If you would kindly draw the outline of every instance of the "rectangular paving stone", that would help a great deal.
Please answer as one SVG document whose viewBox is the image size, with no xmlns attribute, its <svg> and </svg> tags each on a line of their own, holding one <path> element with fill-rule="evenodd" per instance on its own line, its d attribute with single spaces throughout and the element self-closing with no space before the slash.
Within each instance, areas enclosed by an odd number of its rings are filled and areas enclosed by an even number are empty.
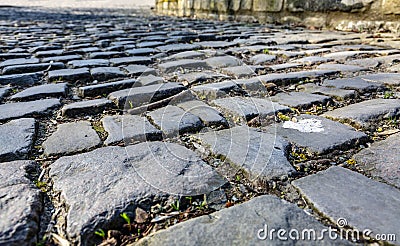
<svg viewBox="0 0 400 246">
<path fill-rule="evenodd" d="M 356 72 L 370 70 L 367 68 L 353 65 L 337 64 L 326 63 L 317 66 L 317 69 L 324 70 L 332 70 L 337 71 L 342 73 L 345 72 Z"/>
<path fill-rule="evenodd" d="M 203 71 L 199 72 L 191 72 L 183 74 L 178 74 L 178 81 L 182 82 L 185 86 L 197 83 L 208 81 L 212 81 L 218 79 L 229 79 L 230 77 L 226 75 L 217 72 L 209 71 Z"/>
<path fill-rule="evenodd" d="M 301 116 L 296 116 L 297 122 L 290 121 L 286 121 L 282 123 L 270 126 L 267 129 L 268 132 L 274 133 L 286 139 L 286 140 L 299 146 L 307 148 L 310 152 L 320 154 L 326 154 L 334 150 L 345 150 L 353 148 L 367 141 L 367 135 L 362 132 L 358 131 L 351 127 L 334 121 L 329 120 L 323 117 L 310 115 L 299 115 Z"/>
<path fill-rule="evenodd" d="M 131 64 L 147 65 L 151 63 L 152 62 L 151 58 L 143 56 L 133 56 L 129 57 L 115 58 L 110 59 L 110 63 L 114 66 L 128 65 Z"/>
<path fill-rule="evenodd" d="M 308 65 L 313 65 L 317 64 L 330 62 L 334 60 L 333 59 L 324 57 L 316 56 L 310 56 L 306 57 L 300 58 L 291 61 L 295 63 L 300 63 Z"/>
<path fill-rule="evenodd" d="M 39 59 L 35 58 L 17 58 L 15 59 L 11 59 L 0 62 L 0 68 L 2 68 L 8 66 L 19 65 L 23 65 L 30 64 L 39 63 Z"/>
<path fill-rule="evenodd" d="M 299 189 L 303 196 L 321 213 L 335 223 L 342 223 L 360 231 L 371 230 L 371 236 L 378 234 L 394 234 L 399 235 L 400 231 L 400 221 L 398 217 L 398 211 L 400 211 L 400 191 L 397 189 L 388 185 L 374 181 L 360 174 L 338 166 L 333 166 L 326 170 L 318 173 L 314 175 L 308 176 L 292 182 L 295 187 Z M 397 241 L 392 243 L 398 244 L 398 238 Z"/>
<path fill-rule="evenodd" d="M 217 98 L 229 96 L 230 91 L 231 92 L 239 92 L 242 90 L 232 81 L 222 81 L 224 82 L 213 83 L 195 86 L 191 88 L 191 92 L 192 90 L 199 98 L 212 100 Z"/>
<path fill-rule="evenodd" d="M 159 84 L 140 87 L 134 87 L 136 88 L 122 90 L 111 93 L 108 97 L 111 100 L 121 109 L 130 109 L 135 108 L 139 106 L 145 105 L 159 100 L 167 98 L 176 94 L 186 89 L 185 87 L 178 83 L 166 83 L 162 84 Z"/>
<path fill-rule="evenodd" d="M 142 65 L 129 65 L 121 68 L 126 71 L 130 76 L 143 76 L 152 75 L 156 76 L 158 71 L 153 68 Z"/>
<path fill-rule="evenodd" d="M 0 54 L 0 59 L 17 59 L 26 58 L 24 59 L 31 57 L 31 54 L 29 53 L 17 53 L 7 52 L 9 53 L 4 53 Z"/>
<path fill-rule="evenodd" d="M 52 164 L 49 174 L 54 183 L 54 190 L 62 192 L 65 202 L 69 208 L 66 218 L 66 234 L 71 241 L 87 245 L 95 244 L 99 238 L 93 232 L 100 228 L 108 228 L 112 225 L 121 221 L 120 214 L 125 212 L 129 214 L 134 212 L 136 207 L 142 206 L 143 199 L 150 197 L 167 197 L 171 194 L 180 194 L 184 196 L 191 196 L 207 194 L 223 186 L 227 182 L 214 170 L 192 151 L 175 143 L 157 142 L 148 142 L 124 147 L 111 146 L 97 149 L 87 153 L 70 156 L 62 157 Z"/>
<path fill-rule="evenodd" d="M 42 59 L 42 62 L 52 62 L 50 61 L 57 62 L 66 62 L 74 60 L 82 59 L 82 56 L 78 55 L 65 55 L 63 56 L 57 56 L 47 57 Z"/>
<path fill-rule="evenodd" d="M 296 240 L 296 235 L 291 240 L 288 232 L 294 229 L 299 232 L 305 231 L 311 228 L 315 230 L 320 236 L 320 232 L 330 230 L 315 219 L 296 206 L 285 201 L 270 195 L 263 195 L 238 205 L 218 211 L 214 213 L 189 220 L 172 226 L 165 230 L 161 230 L 147 237 L 143 238 L 136 243 L 139 245 L 164 245 L 169 246 L 178 245 L 191 245 L 194 241 L 200 245 L 233 245 L 237 244 L 254 245 L 292 245 L 299 244 L 299 240 Z M 313 240 L 313 235 L 310 240 L 304 240 L 304 244 L 311 245 L 353 245 L 349 242 L 344 240 L 334 240 L 326 237 L 321 240 Z M 279 240 L 276 234 L 271 237 L 270 230 L 280 230 L 284 230 L 287 240 Z"/>
<path fill-rule="evenodd" d="M 24 90 L 11 96 L 10 99 L 15 100 L 31 100 L 43 98 L 48 97 L 65 97 L 67 93 L 67 83 L 59 83 L 57 84 L 47 84 L 31 87 Z"/>
<path fill-rule="evenodd" d="M 363 58 L 365 59 L 361 59 L 349 60 L 344 63 L 347 65 L 354 65 L 364 67 L 370 69 L 376 68 L 381 64 L 377 59 L 371 58 Z"/>
<path fill-rule="evenodd" d="M 165 79 L 164 81 L 163 77 L 155 76 L 150 74 L 150 75 L 139 76 L 137 79 L 139 83 L 143 86 L 154 85 L 158 84 L 162 84 L 165 83 Z"/>
<path fill-rule="evenodd" d="M 232 46 L 236 46 L 236 44 L 235 42 L 219 41 L 203 41 L 201 42 L 197 42 L 193 43 L 196 45 L 200 45 L 202 49 L 221 49 L 228 48 Z"/>
<path fill-rule="evenodd" d="M 29 52 L 33 52 L 33 53 L 41 51 L 45 51 L 52 50 L 60 49 L 63 47 L 60 45 L 42 45 L 40 46 L 36 46 L 29 49 Z"/>
<path fill-rule="evenodd" d="M 105 59 L 89 59 L 85 60 L 73 60 L 68 62 L 68 65 L 72 67 L 73 68 L 81 68 L 88 67 L 86 68 L 96 67 L 100 67 L 109 66 L 109 61 Z"/>
<path fill-rule="evenodd" d="M 0 125 L 0 162 L 9 161 L 28 158 L 28 154 L 30 153 L 36 133 L 36 124 L 35 119 L 29 118 L 23 118 L 21 119 L 13 120 L 7 123 Z"/>
<path fill-rule="evenodd" d="M 163 42 L 153 41 L 149 41 L 147 42 L 140 42 L 136 44 L 136 47 L 141 48 L 152 48 L 163 45 L 165 44 Z"/>
<path fill-rule="evenodd" d="M 54 155 L 69 154 L 82 151 L 88 150 L 102 143 L 95 130 L 92 129 L 90 122 L 86 121 L 77 121 L 79 122 L 66 123 L 58 125 L 56 131 L 44 141 L 42 145 L 44 150 L 44 154 L 48 156 Z"/>
<path fill-rule="evenodd" d="M 201 119 L 195 115 L 176 106 L 167 105 L 166 107 L 158 109 L 147 114 L 151 118 L 152 122 L 160 128 L 163 132 L 166 137 L 174 137 L 186 133 L 194 132 L 198 132 L 203 126 Z"/>
<path fill-rule="evenodd" d="M 85 82 L 90 80 L 91 76 L 89 70 L 86 68 L 79 68 L 77 69 L 65 69 L 49 71 L 48 76 L 48 77 L 50 81 L 54 81 L 61 80 L 74 82 L 77 81 Z"/>
<path fill-rule="evenodd" d="M 257 179 L 268 180 L 291 174 L 294 170 L 287 159 L 287 153 L 289 146 L 288 142 L 281 138 L 265 132 L 261 132 L 254 128 L 250 128 L 246 126 L 240 126 L 218 131 L 215 131 L 197 135 L 203 145 L 210 149 L 213 154 L 217 156 L 221 156 L 225 157 L 227 162 L 235 168 L 244 170 L 252 181 Z"/>
<path fill-rule="evenodd" d="M 44 100 L 39 100 L 27 102 L 8 103 L 0 105 L 0 121 L 5 121 L 10 119 L 14 119 L 24 117 L 29 117 L 34 116 L 32 117 L 47 115 L 51 113 L 52 111 L 60 106 L 60 99 L 42 99 Z"/>
<path fill-rule="evenodd" d="M 18 86 L 27 86 L 35 84 L 42 80 L 43 74 L 44 73 L 38 72 L 36 73 L 17 74 L 9 75 L 4 75 L 0 76 L 0 84 L 3 85 L 9 85 L 7 84 Z"/>
<path fill-rule="evenodd" d="M 348 90 L 340 89 L 333 87 L 326 86 L 322 86 L 311 83 L 307 83 L 307 84 L 300 85 L 296 88 L 303 92 L 328 96 L 340 101 L 341 101 L 353 98 L 357 95 L 355 90 Z"/>
<path fill-rule="evenodd" d="M 326 104 L 329 100 L 330 102 L 330 97 L 329 97 L 322 95 L 313 94 L 302 92 L 290 92 L 288 93 L 279 93 L 274 96 L 270 97 L 271 100 L 287 106 L 296 108 L 305 109 L 312 107 L 312 105 L 322 104 Z"/>
<path fill-rule="evenodd" d="M 262 54 L 258 54 L 258 55 L 253 56 L 250 58 L 250 62 L 255 65 L 258 65 L 266 63 L 275 61 L 277 58 L 277 56 L 273 55 Z"/>
<path fill-rule="evenodd" d="M 238 66 L 242 65 L 242 61 L 234 57 L 230 56 L 219 56 L 215 57 L 212 57 L 204 60 L 207 64 L 209 66 L 213 68 L 221 68 Z"/>
<path fill-rule="evenodd" d="M 378 74 L 373 74 L 362 76 L 361 78 L 367 81 L 371 82 L 375 82 L 381 84 L 393 86 L 399 86 L 400 84 L 400 74 L 398 73 L 376 73 Z"/>
<path fill-rule="evenodd" d="M 56 56 L 60 56 L 66 53 L 65 52 L 63 49 L 57 49 L 55 50 L 49 50 L 43 51 L 39 51 L 35 53 L 35 56 L 39 58 L 48 57 Z"/>
<path fill-rule="evenodd" d="M 40 63 L 36 64 L 18 65 L 4 67 L 2 71 L 3 75 L 9 74 L 28 73 L 43 71 L 48 69 L 49 70 L 65 69 L 65 65 L 63 63 L 55 62 L 53 63 Z"/>
<path fill-rule="evenodd" d="M 120 68 L 116 67 L 98 67 L 90 69 L 90 71 L 91 75 L 94 80 L 103 81 L 107 80 L 120 78 L 125 76 L 124 72 L 121 71 Z"/>
<path fill-rule="evenodd" d="M 155 48 L 161 52 L 169 54 L 169 53 L 180 52 L 184 51 L 200 49 L 200 47 L 199 45 L 191 44 L 168 44 L 170 45 L 159 46 Z"/>
<path fill-rule="evenodd" d="M 9 162 L 0 163 L 0 192 L 1 196 L 0 197 L 0 243 L 4 245 L 33 245 L 39 241 L 38 235 L 40 228 L 40 217 L 42 212 L 43 204 L 42 196 L 41 192 L 28 177 L 32 172 L 36 170 L 38 164 L 32 161 L 15 161 Z"/>
<path fill-rule="evenodd" d="M 122 141 L 126 145 L 134 144 L 136 143 L 148 141 L 162 140 L 162 132 L 156 128 L 144 117 L 133 115 L 119 115 L 117 116 L 107 116 L 102 119 L 102 123 L 104 128 L 107 132 L 108 136 L 105 142 L 106 145 L 110 145 L 118 143 Z"/>
<path fill-rule="evenodd" d="M 111 93 L 112 92 L 125 89 L 140 86 L 142 84 L 135 79 L 126 79 L 128 80 L 124 80 L 106 83 L 100 84 L 91 85 L 80 87 L 78 89 L 78 95 L 82 97 L 91 97 L 98 96 Z"/>
<path fill-rule="evenodd" d="M 99 98 L 101 99 L 98 99 L 83 101 L 73 103 L 65 105 L 61 110 L 63 116 L 72 117 L 78 116 L 79 115 L 88 114 L 90 115 L 100 113 L 104 111 L 105 109 L 110 108 L 112 107 L 112 103 L 111 101 L 104 98 Z"/>
<path fill-rule="evenodd" d="M 159 52 L 159 51 L 153 48 L 139 48 L 135 49 L 131 49 L 125 50 L 125 53 L 132 56 L 146 56 L 155 54 Z"/>
<path fill-rule="evenodd" d="M 245 97 L 228 97 L 226 98 L 217 99 L 212 101 L 211 104 L 216 106 L 222 110 L 227 116 L 243 118 L 246 120 L 250 120 L 255 117 L 260 116 L 258 117 L 265 118 L 274 115 L 279 112 L 288 112 L 291 110 L 287 107 L 279 104 L 266 99 L 253 98 Z"/>
<path fill-rule="evenodd" d="M 224 68 L 220 71 L 223 73 L 238 79 L 239 78 L 250 77 L 255 76 L 258 74 L 256 73 L 260 68 L 264 68 L 261 66 L 250 66 L 244 65 L 246 66 L 237 66 Z"/>
<path fill-rule="evenodd" d="M 186 70 L 189 69 L 194 70 L 203 69 L 207 69 L 211 68 L 211 67 L 207 65 L 205 61 L 192 59 L 180 59 L 182 60 L 173 61 L 159 64 L 158 67 L 159 68 L 161 72 L 167 73 L 178 72 L 182 72 L 182 70 Z"/>
<path fill-rule="evenodd" d="M 395 134 L 382 141 L 375 142 L 369 147 L 362 150 L 356 154 L 352 157 L 356 162 L 358 166 L 367 172 L 375 178 L 382 179 L 388 183 L 400 189 L 400 157 L 399 153 L 400 139 L 400 134 Z"/>
<path fill-rule="evenodd" d="M 264 83 L 274 83 L 279 86 L 282 85 L 287 85 L 293 83 L 299 82 L 306 79 L 318 78 L 323 76 L 330 75 L 337 73 L 337 71 L 331 70 L 313 70 L 309 71 L 292 72 L 286 73 L 274 73 L 263 75 L 256 77 Z"/>
<path fill-rule="evenodd" d="M 291 69 L 292 68 L 297 68 L 302 66 L 302 64 L 298 63 L 285 63 L 281 64 L 271 65 L 267 66 L 267 68 L 274 71 L 287 70 Z"/>
<path fill-rule="evenodd" d="M 202 59 L 206 58 L 206 55 L 204 53 L 197 51 L 184 51 L 170 56 L 165 58 L 165 60 L 171 60 L 188 59 Z"/>
<path fill-rule="evenodd" d="M 219 111 L 203 102 L 198 100 L 190 100 L 192 101 L 188 101 L 177 104 L 177 106 L 190 113 L 200 118 L 204 125 L 207 126 L 221 126 L 219 125 L 227 126 L 228 124 L 224 117 L 223 117 Z"/>
<path fill-rule="evenodd" d="M 120 57 L 124 56 L 126 55 L 122 52 L 112 51 L 108 51 L 106 52 L 93 52 L 89 53 L 88 57 L 91 59 L 104 59 Z"/>
<path fill-rule="evenodd" d="M 349 105 L 341 108 L 334 109 L 333 111 L 329 111 L 323 114 L 323 116 L 337 120 L 348 121 L 360 127 L 374 127 L 373 123 L 386 118 L 395 117 L 400 116 L 400 99 L 373 99 L 354 104 Z"/>
<path fill-rule="evenodd" d="M 338 79 L 330 80 L 326 80 L 321 84 L 328 87 L 332 87 L 340 89 L 352 90 L 356 90 L 362 93 L 376 91 L 382 91 L 386 88 L 384 86 L 377 83 L 367 81 L 359 77 L 356 77 L 352 78 Z"/>
</svg>

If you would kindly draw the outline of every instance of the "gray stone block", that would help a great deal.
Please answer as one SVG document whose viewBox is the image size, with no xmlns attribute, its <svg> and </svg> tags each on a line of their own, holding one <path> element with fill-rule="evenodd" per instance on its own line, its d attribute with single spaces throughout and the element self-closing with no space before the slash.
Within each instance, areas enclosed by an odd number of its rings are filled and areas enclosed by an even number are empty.
<svg viewBox="0 0 400 246">
<path fill-rule="evenodd" d="M 214 126 L 227 125 L 227 123 L 223 116 L 222 116 L 220 112 L 203 102 L 198 100 L 194 100 L 190 101 L 184 102 L 177 104 L 177 106 L 190 113 L 200 118 L 204 125 L 207 126 Z"/>
<path fill-rule="evenodd" d="M 0 244 L 3 245 L 15 246 L 26 245 L 34 245 L 39 240 L 37 236 L 39 232 L 40 217 L 43 204 L 42 203 L 42 196 L 40 192 L 27 177 L 31 172 L 36 170 L 37 164 L 31 161 L 15 161 L 9 162 L 0 163 L 0 218 Z"/>
<path fill-rule="evenodd" d="M 207 69 L 212 68 L 203 61 L 202 60 L 186 59 L 180 59 L 182 60 L 173 61 L 159 64 L 158 67 L 159 68 L 161 72 L 167 73 L 178 72 L 182 72 L 182 70 L 186 70 L 189 69 L 194 70 L 203 69 Z"/>
<path fill-rule="evenodd" d="M 28 88 L 12 96 L 11 97 L 12 100 L 28 100 L 39 99 L 47 97 L 65 97 L 67 93 L 67 83 L 60 83 L 56 84 L 46 84 Z"/>
<path fill-rule="evenodd" d="M 370 100 L 350 105 L 340 108 L 334 109 L 333 111 L 329 111 L 323 114 L 323 116 L 334 119 L 339 120 L 349 121 L 361 127 L 375 127 L 373 123 L 386 118 L 395 117 L 400 116 L 400 99 L 372 99 Z"/>
<path fill-rule="evenodd" d="M 353 156 L 353 158 L 356 162 L 358 166 L 365 170 L 369 173 L 375 178 L 382 179 L 388 183 L 397 187 L 400 188 L 400 157 L 399 153 L 400 139 L 400 133 L 393 135 L 384 140 L 373 143 L 371 146 L 360 151 L 360 152 Z"/>
<path fill-rule="evenodd" d="M 96 99 L 72 103 L 64 106 L 61 111 L 63 116 L 72 117 L 85 114 L 91 115 L 103 112 L 105 109 L 110 108 L 112 107 L 112 103 L 111 101 L 104 98 L 99 98 L 101 99 Z"/>
<path fill-rule="evenodd" d="M 374 181 L 360 174 L 341 167 L 334 166 L 326 170 L 313 175 L 302 178 L 293 182 L 293 183 L 313 206 L 321 213 L 335 223 L 342 223 L 360 231 L 361 233 L 365 230 L 371 231 L 371 236 L 378 234 L 387 234 L 392 233 L 400 235 L 400 224 L 398 216 L 398 211 L 400 211 L 400 191 L 397 189 L 388 185 Z M 398 241 L 390 243 L 398 244 Z"/>
<path fill-rule="evenodd" d="M 6 120 L 24 117 L 38 116 L 49 115 L 52 111 L 60 106 L 60 99 L 45 99 L 41 100 L 26 102 L 11 103 L 0 105 L 0 121 L 4 121 Z"/>
<path fill-rule="evenodd" d="M 43 142 L 44 153 L 49 156 L 52 155 L 69 154 L 77 152 L 82 151 L 88 150 L 98 145 L 102 142 L 96 132 L 92 128 L 90 122 L 84 121 L 79 121 L 77 122 L 60 124 L 57 128 L 57 131 L 52 134 L 45 142 Z"/>
<path fill-rule="evenodd" d="M 163 245 L 167 246 L 180 245 L 191 245 L 195 242 L 200 245 L 266 245 L 304 245 L 353 245 L 345 240 L 334 240 L 327 237 L 320 240 L 305 240 L 301 242 L 294 237 L 291 240 L 288 233 L 294 229 L 300 232 L 313 229 L 319 234 L 324 230 L 328 231 L 328 229 L 315 219 L 296 206 L 285 201 L 270 195 L 264 195 L 233 207 L 216 212 L 212 214 L 199 217 L 176 225 L 151 235 L 138 241 L 137 245 Z M 270 234 L 271 230 L 277 231 L 280 229 L 285 232 L 282 240 L 279 240 L 277 233 Z"/>
<path fill-rule="evenodd" d="M 329 120 L 323 117 L 308 115 L 301 115 L 297 117 L 296 116 L 297 122 L 287 121 L 277 125 L 273 125 L 268 128 L 268 132 L 276 134 L 297 145 L 306 148 L 311 152 L 319 154 L 325 154 L 337 149 L 344 150 L 356 147 L 359 144 L 364 143 L 367 139 L 367 135 L 341 123 Z"/>
<path fill-rule="evenodd" d="M 181 84 L 175 83 L 164 83 L 166 84 L 148 85 L 150 86 L 137 87 L 130 89 L 123 90 L 114 92 L 107 97 L 114 102 L 119 108 L 132 109 L 144 105 L 157 101 L 161 100 L 179 93 L 186 89 Z"/>
<path fill-rule="evenodd" d="M 97 149 L 91 152 L 67 157 L 62 157 L 51 165 L 49 174 L 54 183 L 53 188 L 61 192 L 69 209 L 66 219 L 67 223 L 66 228 L 68 238 L 85 245 L 94 243 L 95 236 L 93 232 L 99 228 L 105 229 L 121 220 L 120 213 L 125 212 L 132 212 L 140 203 L 148 198 L 158 198 L 170 195 L 193 196 L 207 194 L 225 184 L 225 180 L 193 152 L 177 144 L 158 142 L 148 142 L 124 147 L 109 147 Z"/>
<path fill-rule="evenodd" d="M 239 170 L 244 170 L 251 180 L 259 179 L 264 180 L 268 180 L 286 175 L 290 175 L 294 170 L 287 159 L 287 154 L 289 146 L 288 142 L 281 138 L 268 133 L 258 131 L 254 128 L 250 128 L 246 126 L 242 126 L 214 132 L 210 132 L 198 135 L 199 138 L 206 147 L 210 149 L 213 154 L 217 156 L 223 156 L 228 163 Z"/>
<path fill-rule="evenodd" d="M 223 98 L 212 101 L 211 104 L 216 106 L 220 108 L 228 115 L 236 117 L 243 118 L 246 120 L 250 120 L 255 117 L 259 116 L 260 118 L 264 118 L 275 115 L 275 113 L 282 112 L 288 112 L 291 110 L 287 107 L 279 104 L 266 99 L 253 98 L 241 97 L 229 97 L 227 98 Z"/>
<path fill-rule="evenodd" d="M 154 123 L 156 125 L 161 129 L 166 137 L 174 137 L 184 133 L 195 132 L 199 131 L 203 126 L 202 121 L 195 115 L 180 108 L 176 106 L 172 106 L 168 105 L 167 107 L 161 108 L 151 112 L 148 115 Z"/>
<path fill-rule="evenodd" d="M 14 120 L 0 126 L 0 162 L 4 161 L 8 161 L 20 159 L 26 159 L 32 148 L 33 143 L 36 133 L 36 123 L 34 119 L 30 118 L 24 118 L 20 119 Z"/>
<path fill-rule="evenodd" d="M 271 100 L 290 107 L 305 109 L 311 107 L 312 105 L 319 104 L 326 104 L 330 99 L 329 97 L 321 95 L 313 94 L 302 92 L 292 92 L 288 93 L 279 93 L 276 95 L 271 97 Z"/>
<path fill-rule="evenodd" d="M 42 80 L 43 74 L 44 73 L 38 72 L 36 73 L 18 74 L 8 75 L 4 75 L 0 76 L 0 85 L 9 85 L 7 84 L 18 86 L 28 86 L 33 85 L 37 83 Z"/>
<path fill-rule="evenodd" d="M 128 80 L 124 80 L 106 83 L 101 84 L 91 85 L 80 87 L 78 88 L 78 92 L 79 96 L 85 97 L 89 97 L 98 96 L 112 92 L 129 88 L 138 86 L 142 86 L 141 85 L 137 80 L 133 79 L 126 79 Z"/>
<path fill-rule="evenodd" d="M 80 68 L 76 69 L 65 69 L 49 71 L 48 76 L 48 77 L 50 81 L 55 81 L 62 80 L 74 82 L 80 80 L 78 81 L 84 82 L 89 81 L 91 78 L 89 71 L 87 68 Z"/>
<path fill-rule="evenodd" d="M 102 119 L 102 123 L 105 130 L 107 131 L 108 135 L 107 139 L 105 140 L 105 144 L 108 145 L 114 144 L 123 141 L 125 145 L 135 144 L 135 143 L 148 141 L 161 140 L 162 138 L 162 132 L 153 126 L 146 118 L 134 115 L 123 115 L 121 116 L 107 116 Z"/>
</svg>

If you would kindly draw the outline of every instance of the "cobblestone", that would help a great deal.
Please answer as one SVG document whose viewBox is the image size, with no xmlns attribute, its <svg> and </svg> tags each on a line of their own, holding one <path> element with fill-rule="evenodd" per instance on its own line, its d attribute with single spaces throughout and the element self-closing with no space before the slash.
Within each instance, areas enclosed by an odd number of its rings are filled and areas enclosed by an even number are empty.
<svg viewBox="0 0 400 246">
<path fill-rule="evenodd" d="M 400 101 L 399 46 L 398 36 L 378 30 L 343 32 L 307 28 L 286 24 L 281 25 L 233 22 L 196 18 L 179 18 L 156 15 L 145 9 L 82 9 L 80 1 L 75 8 L 65 9 L 28 7 L 14 8 L 0 5 L 0 245 L 56 245 L 203 244 L 228 245 L 287 244 L 372 244 L 399 243 L 373 237 L 378 234 L 399 232 L 399 178 L 398 165 Z M 333 241 L 328 239 L 321 241 L 265 241 L 257 239 L 257 231 L 267 226 L 277 230 L 338 228 L 338 218 L 346 218 L 350 229 L 371 229 L 373 233 L 370 239 Z M 249 9 L 294 8 L 296 1 L 252 1 L 240 2 Z M 239 8 L 225 1 L 196 1 L 196 10 L 214 7 L 228 14 Z M 171 7 L 177 1 L 163 1 Z M 192 1 L 178 1 L 178 6 Z"/>
</svg>

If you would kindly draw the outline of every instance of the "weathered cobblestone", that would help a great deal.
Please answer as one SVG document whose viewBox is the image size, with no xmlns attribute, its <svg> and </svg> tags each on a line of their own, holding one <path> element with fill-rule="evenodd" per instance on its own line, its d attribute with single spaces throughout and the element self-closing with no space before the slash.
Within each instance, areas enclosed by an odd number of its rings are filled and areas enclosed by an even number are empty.
<svg viewBox="0 0 400 246">
<path fill-rule="evenodd" d="M 286 141 L 280 138 L 276 138 L 271 134 L 260 132 L 254 129 L 243 126 L 199 135 L 199 138 L 205 146 L 211 150 L 216 155 L 221 155 L 225 157 L 227 162 L 236 168 L 245 170 L 250 179 L 263 179 L 261 180 L 276 178 L 286 175 L 290 175 L 294 170 L 287 159 L 287 151 L 290 145 Z"/>
<path fill-rule="evenodd" d="M 112 147 L 100 148 L 91 152 L 68 157 L 62 157 L 51 165 L 50 176 L 54 181 L 54 188 L 62 192 L 66 202 L 69 206 L 67 230 L 69 236 L 77 238 L 83 245 L 94 241 L 93 230 L 105 226 L 113 221 L 117 222 L 120 213 L 130 210 L 131 206 L 137 207 L 145 198 L 165 195 L 169 193 L 187 195 L 207 194 L 223 185 L 225 182 L 218 174 L 191 151 L 177 144 L 157 142 L 129 146 L 125 149 L 120 147 Z"/>
<path fill-rule="evenodd" d="M 391 184 L 395 186 L 400 187 L 400 175 L 399 171 L 400 162 L 398 152 L 398 145 L 400 141 L 400 134 L 396 134 L 389 137 L 385 140 L 377 142 L 373 144 L 369 147 L 360 151 L 353 158 L 363 169 L 368 171 L 375 177 L 380 178 Z"/>
<path fill-rule="evenodd" d="M 8 161 L 27 158 L 27 157 L 31 150 L 36 133 L 36 123 L 34 119 L 30 118 L 24 118 L 20 119 L 14 120 L 0 126 L 0 161 Z"/>
<path fill-rule="evenodd" d="M 345 150 L 350 148 L 358 144 L 364 143 L 367 139 L 367 135 L 343 124 L 329 120 L 323 117 L 307 115 L 301 115 L 295 118 L 297 122 L 287 121 L 277 126 L 272 126 L 267 130 L 271 133 L 275 133 L 289 141 L 298 145 L 298 146 L 305 147 L 311 152 L 322 154 L 338 149 Z"/>
<path fill-rule="evenodd" d="M 60 106 L 60 99 L 46 99 L 40 100 L 27 102 L 9 103 L 0 105 L 0 121 L 2 121 L 24 117 L 41 116 L 49 114 L 55 109 Z"/>
<path fill-rule="evenodd" d="M 331 220 L 336 222 L 341 218 L 345 218 L 347 225 L 356 228 L 362 232 L 366 229 L 371 230 L 371 234 L 375 235 L 379 233 L 390 233 L 399 234 L 399 222 L 396 215 L 400 205 L 400 191 L 393 187 L 372 180 L 362 175 L 340 167 L 332 167 L 325 171 L 294 181 L 294 184 L 300 191 L 317 209 Z M 359 199 L 354 199 L 355 194 Z M 376 194 L 373 197 L 369 194 Z M 374 210 L 374 213 L 369 212 Z"/>
<path fill-rule="evenodd" d="M 150 124 L 146 118 L 138 116 L 132 115 L 125 115 L 121 116 L 107 116 L 101 120 L 105 130 L 108 132 L 108 136 L 104 143 L 108 145 L 117 143 L 123 141 L 127 145 L 142 142 L 154 140 L 162 140 L 162 132 Z"/>
<path fill-rule="evenodd" d="M 87 115 L 99 113 L 108 108 L 112 106 L 112 102 L 109 100 L 102 98 L 103 99 L 98 99 L 83 101 L 72 103 L 64 106 L 61 110 L 63 116 L 67 116 L 72 117 L 80 115 L 89 114 Z"/>
<path fill-rule="evenodd" d="M 10 99 L 15 100 L 30 100 L 39 99 L 47 97 L 65 97 L 67 94 L 67 89 L 68 87 L 66 83 L 60 83 L 56 84 L 48 84 L 31 87 L 11 96 Z"/>
<path fill-rule="evenodd" d="M 0 202 L 2 205 L 0 208 L 1 213 L 0 214 L 0 243 L 6 245 L 10 245 L 14 246 L 28 244 L 35 244 L 39 239 L 37 235 L 40 230 L 40 215 L 43 204 L 42 203 L 42 195 L 37 187 L 35 187 L 31 180 L 28 179 L 29 174 L 36 169 L 37 164 L 32 161 L 15 161 L 11 162 L 4 162 L 0 163 L 0 195 Z"/>
<path fill-rule="evenodd" d="M 362 127 L 367 127 L 372 126 L 373 123 L 386 118 L 394 118 L 400 115 L 400 99 L 374 99 L 372 100 L 366 101 L 354 104 L 325 113 L 324 116 L 335 119 L 342 120 L 348 120 Z"/>
<path fill-rule="evenodd" d="M 166 230 L 155 234 L 138 242 L 138 245 L 174 245 L 178 244 L 185 245 L 189 245 L 194 241 L 202 245 L 209 245 L 213 244 L 224 245 L 230 245 L 238 243 L 248 243 L 254 245 L 262 245 L 264 241 L 253 235 L 259 230 L 262 229 L 262 225 L 267 225 L 271 228 L 278 228 L 289 231 L 294 228 L 298 230 L 313 228 L 316 230 L 324 230 L 324 226 L 295 206 L 272 196 L 261 196 L 250 201 L 234 207 L 220 211 L 210 215 L 197 218 L 177 225 Z M 325 239 L 318 242 L 311 242 L 307 245 L 336 245 L 339 241 Z M 268 245 L 293 245 L 295 241 L 290 240 L 286 240 L 282 242 L 277 240 L 270 240 Z M 339 242 L 342 245 L 350 245 L 352 244 L 343 240 Z M 219 231 L 221 227 L 226 229 L 220 233 L 216 234 L 215 231 Z M 260 234 L 262 239 L 265 234 Z M 242 225 L 248 225 L 243 229 Z M 267 236 L 266 241 L 271 239 Z"/>
<path fill-rule="evenodd" d="M 59 125 L 57 131 L 50 136 L 43 144 L 44 151 L 45 155 L 52 155 L 69 154 L 80 151 L 87 150 L 96 146 L 101 143 L 99 136 L 97 134 L 92 128 L 89 122 L 83 121 L 78 121 L 80 122 L 68 123 Z"/>
</svg>

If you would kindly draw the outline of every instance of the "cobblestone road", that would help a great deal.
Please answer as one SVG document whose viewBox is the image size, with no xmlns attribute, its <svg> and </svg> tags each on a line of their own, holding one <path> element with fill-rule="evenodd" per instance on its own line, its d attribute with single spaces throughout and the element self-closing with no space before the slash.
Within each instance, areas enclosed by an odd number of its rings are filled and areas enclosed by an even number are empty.
<svg viewBox="0 0 400 246">
<path fill-rule="evenodd" d="M 383 242 L 399 245 L 400 227 L 400 127 L 400 54 L 398 38 L 389 33 L 349 33 L 313 30 L 295 27 L 161 17 L 135 10 L 68 10 L 24 8 L 0 8 L 0 245 L 94 245 L 127 245 L 133 243 L 147 245 L 251 245 L 255 244 L 284 245 L 340 245 Z"/>
</svg>

